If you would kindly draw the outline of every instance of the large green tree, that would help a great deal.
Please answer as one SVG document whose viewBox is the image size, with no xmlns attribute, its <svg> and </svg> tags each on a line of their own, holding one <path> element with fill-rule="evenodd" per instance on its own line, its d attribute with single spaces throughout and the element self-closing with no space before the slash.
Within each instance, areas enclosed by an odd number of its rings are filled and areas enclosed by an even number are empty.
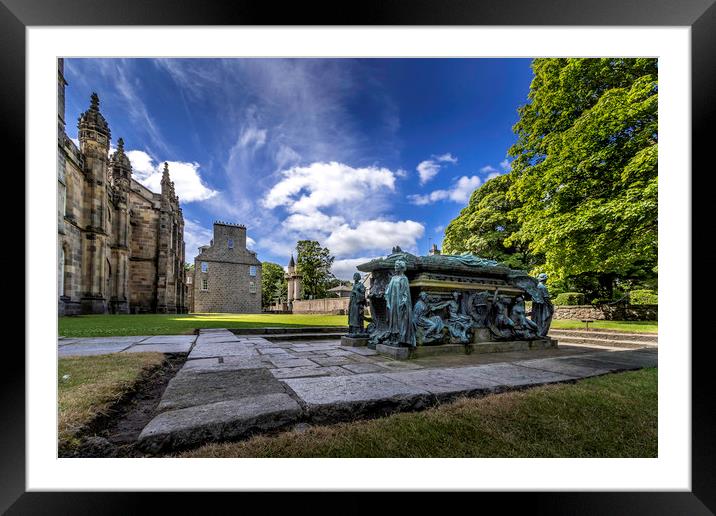
<svg viewBox="0 0 716 516">
<path fill-rule="evenodd" d="M 285 278 L 285 272 L 282 266 L 271 262 L 262 262 L 262 302 L 264 306 L 270 305 L 278 298 L 285 300 L 287 299 L 287 282 Z"/>
<path fill-rule="evenodd" d="M 520 118 L 515 127 L 518 139 L 511 149 L 513 182 L 507 196 L 519 204 L 513 213 L 520 228 L 505 239 L 505 243 L 528 242 L 531 254 L 545 258 L 540 267 L 559 280 L 594 275 L 610 296 L 615 280 L 647 277 L 657 264 L 658 88 L 656 59 L 536 59 L 533 63 L 534 76 L 529 95 L 529 102 L 519 109 Z"/>
<path fill-rule="evenodd" d="M 518 207 L 517 201 L 509 198 L 507 194 L 512 182 L 512 176 L 507 174 L 493 178 L 472 193 L 469 203 L 446 228 L 442 245 L 444 253 L 455 254 L 470 252 L 485 258 L 496 260 L 515 269 L 530 269 L 534 264 L 534 258 L 530 253 L 527 244 L 516 240 L 510 246 L 505 245 L 505 239 L 517 231 L 519 226 L 512 212 Z"/>
<path fill-rule="evenodd" d="M 318 241 L 310 240 L 301 240 L 297 242 L 297 258 L 296 262 L 297 270 L 302 276 L 301 285 L 302 296 L 306 299 L 311 298 L 317 299 L 327 297 L 327 291 L 334 283 L 335 278 L 331 272 L 331 268 L 335 257 L 330 255 L 330 250 L 321 246 Z"/>
</svg>

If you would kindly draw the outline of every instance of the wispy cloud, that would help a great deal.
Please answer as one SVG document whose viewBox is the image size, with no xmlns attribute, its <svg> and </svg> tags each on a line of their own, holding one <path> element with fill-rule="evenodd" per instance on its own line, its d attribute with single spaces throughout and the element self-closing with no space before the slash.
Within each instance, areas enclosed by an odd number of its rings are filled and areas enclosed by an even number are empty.
<svg viewBox="0 0 716 516">
<path fill-rule="evenodd" d="M 482 184 L 482 180 L 477 176 L 462 176 L 448 189 L 443 189 L 435 190 L 427 194 L 422 195 L 418 194 L 408 196 L 408 200 L 413 204 L 418 205 L 428 205 L 439 201 L 448 200 L 459 203 L 464 203 L 468 201 L 472 192 Z"/>
<path fill-rule="evenodd" d="M 448 163 L 455 164 L 459 160 L 449 153 L 439 155 L 437 156 L 432 156 L 432 159 L 426 160 L 419 163 L 416 168 L 418 172 L 420 180 L 420 184 L 423 185 L 433 179 L 438 173 L 442 167 L 441 163 Z"/>
</svg>

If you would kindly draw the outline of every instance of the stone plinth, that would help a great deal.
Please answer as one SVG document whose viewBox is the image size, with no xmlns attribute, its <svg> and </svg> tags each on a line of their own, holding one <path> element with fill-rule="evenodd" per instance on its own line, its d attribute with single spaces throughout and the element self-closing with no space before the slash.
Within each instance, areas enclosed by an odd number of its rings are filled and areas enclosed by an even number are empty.
<svg viewBox="0 0 716 516">
<path fill-rule="evenodd" d="M 402 347 L 390 346 L 382 344 L 377 344 L 376 351 L 381 354 L 388 356 L 397 360 L 404 360 L 409 358 L 411 353 L 410 348 L 406 347 Z"/>
<path fill-rule="evenodd" d="M 367 346 L 368 342 L 368 337 L 352 337 L 347 335 L 341 337 L 341 346 L 356 347 L 362 347 Z"/>
<path fill-rule="evenodd" d="M 558 348 L 558 341 L 548 337 L 538 339 L 522 341 L 491 341 L 466 344 L 444 344 L 429 346 L 418 346 L 414 348 L 388 346 L 383 344 L 378 344 L 375 350 L 382 354 L 398 360 L 402 360 L 449 354 L 492 353 L 519 351 L 527 351 L 535 349 L 543 349 Z"/>
<path fill-rule="evenodd" d="M 472 347 L 474 353 L 489 353 L 498 352 L 525 351 L 532 349 L 541 349 L 558 348 L 557 340 L 548 338 L 523 341 L 506 341 L 484 342 L 475 343 Z"/>
<path fill-rule="evenodd" d="M 410 358 L 416 358 L 449 354 L 468 354 L 472 352 L 473 346 L 472 344 L 444 344 L 442 345 L 432 345 L 434 346 L 427 345 L 419 346 L 410 354 Z"/>
</svg>

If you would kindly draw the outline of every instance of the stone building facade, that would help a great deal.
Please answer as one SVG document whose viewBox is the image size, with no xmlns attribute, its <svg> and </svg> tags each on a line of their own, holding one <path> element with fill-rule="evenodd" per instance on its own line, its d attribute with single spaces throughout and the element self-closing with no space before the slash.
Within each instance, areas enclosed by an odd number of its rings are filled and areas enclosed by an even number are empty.
<svg viewBox="0 0 716 516">
<path fill-rule="evenodd" d="M 185 300 L 184 247 L 184 222 L 181 208 L 165 162 L 160 193 L 154 193 L 133 179 L 131 163 L 125 153 L 122 137 L 117 142 L 117 150 L 110 155 L 111 130 L 100 110 L 98 96 L 92 93 L 89 109 L 82 114 L 78 122 L 79 149 L 65 132 L 65 81 L 63 73 L 63 59 L 58 59 L 58 153 L 57 168 L 58 190 L 58 314 L 63 315 L 115 313 L 183 313 L 187 311 Z"/>
<path fill-rule="evenodd" d="M 256 253 L 246 248 L 246 229 L 244 225 L 221 222 L 213 222 L 213 239 L 209 245 L 200 247 L 200 254 L 195 258 L 193 303 L 195 312 L 232 313 L 261 313 L 261 263 L 257 258 Z"/>
</svg>

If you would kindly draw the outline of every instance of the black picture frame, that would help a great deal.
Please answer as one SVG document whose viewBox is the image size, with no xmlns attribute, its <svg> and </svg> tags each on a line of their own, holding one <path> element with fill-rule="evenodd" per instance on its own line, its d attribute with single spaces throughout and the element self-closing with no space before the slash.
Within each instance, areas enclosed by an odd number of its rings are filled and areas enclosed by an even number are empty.
<svg viewBox="0 0 716 516">
<path fill-rule="evenodd" d="M 679 26 L 691 28 L 692 60 L 692 169 L 704 171 L 701 175 L 691 174 L 693 207 L 708 206 L 713 190 L 704 184 L 713 169 L 708 129 L 713 125 L 716 90 L 716 0 L 579 0 L 497 0 L 366 0 L 350 3 L 261 2 L 245 0 L 219 2 L 203 0 L 135 0 L 113 1 L 83 0 L 0 0 L 0 43 L 3 77 L 0 101 L 4 162 L 16 162 L 16 170 L 25 169 L 25 29 L 29 26 L 96 25 L 376 25 L 631 26 Z M 716 449 L 713 416 L 716 412 L 711 387 L 707 346 L 692 345 L 692 492 L 490 493 L 482 494 L 481 507 L 487 499 L 501 504 L 500 512 L 523 505 L 533 514 L 712 514 L 716 509 Z M 160 503 L 164 511 L 185 513 L 199 506 L 206 512 L 206 503 L 182 494 L 114 493 L 25 493 L 25 351 L 16 346 L 2 356 L 14 366 L 3 370 L 0 403 L 0 510 L 13 514 L 128 514 L 150 510 L 154 501 Z M 338 503 L 347 511 L 364 513 L 374 508 L 381 494 L 353 494 Z M 334 511 L 336 502 L 328 503 L 323 494 L 301 494 L 301 506 Z M 716 265 L 713 253 L 692 251 L 692 271 L 711 269 Z M 417 493 L 401 499 L 401 512 L 426 505 L 425 497 Z M 258 504 L 271 504 L 273 513 L 279 506 L 274 493 L 252 494 Z M 213 504 L 220 503 L 228 496 L 203 492 L 201 499 L 211 495 Z M 697 322 L 694 318 L 692 343 L 699 343 Z M 691 235 L 711 235 L 707 226 L 700 233 L 695 225 Z M 16 246 L 14 256 L 16 260 L 23 247 Z M 450 504 L 458 510 L 459 501 L 452 498 Z M 297 502 L 284 502 L 290 510 Z M 694 225 L 703 219 L 693 215 Z"/>
</svg>

